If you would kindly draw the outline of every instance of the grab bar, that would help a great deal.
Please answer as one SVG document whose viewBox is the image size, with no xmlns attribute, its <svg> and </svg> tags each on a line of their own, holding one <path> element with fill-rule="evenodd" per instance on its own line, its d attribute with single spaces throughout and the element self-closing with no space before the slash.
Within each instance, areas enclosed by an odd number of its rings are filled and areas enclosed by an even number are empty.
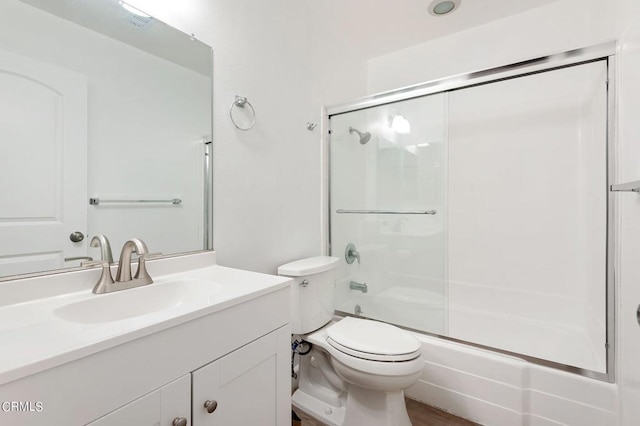
<svg viewBox="0 0 640 426">
<path fill-rule="evenodd" d="M 611 185 L 610 187 L 610 191 L 615 192 L 634 192 L 639 193 L 640 191 L 640 181 L 634 181 L 632 182 L 627 182 L 627 183 Z"/>
<path fill-rule="evenodd" d="M 144 199 L 134 200 L 106 200 L 95 197 L 89 199 L 89 204 L 97 206 L 103 203 L 170 203 L 174 205 L 178 205 L 182 203 L 182 200 L 177 198 L 161 200 Z"/>
<path fill-rule="evenodd" d="M 351 210 L 340 209 L 336 210 L 336 214 L 413 214 L 430 215 L 434 215 L 438 212 L 435 210 Z"/>
</svg>

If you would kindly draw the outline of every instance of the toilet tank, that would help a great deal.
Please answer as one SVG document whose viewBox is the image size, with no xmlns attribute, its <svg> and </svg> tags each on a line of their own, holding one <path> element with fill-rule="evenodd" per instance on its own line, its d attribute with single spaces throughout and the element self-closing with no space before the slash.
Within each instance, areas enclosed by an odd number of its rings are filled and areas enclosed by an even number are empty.
<svg viewBox="0 0 640 426">
<path fill-rule="evenodd" d="M 339 262 L 339 258 L 327 256 L 317 256 L 288 263 L 278 268 L 278 274 L 282 276 L 291 277 L 294 281 L 291 288 L 291 326 L 292 334 L 307 334 L 322 327 L 332 319 L 334 311 L 333 299 L 334 295 L 334 272 Z"/>
</svg>

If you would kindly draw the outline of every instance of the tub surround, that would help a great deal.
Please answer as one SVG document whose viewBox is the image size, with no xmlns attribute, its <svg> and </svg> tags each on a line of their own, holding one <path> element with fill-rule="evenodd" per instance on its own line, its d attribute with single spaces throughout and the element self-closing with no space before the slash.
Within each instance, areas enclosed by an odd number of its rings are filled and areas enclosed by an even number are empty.
<svg viewBox="0 0 640 426">
<path fill-rule="evenodd" d="M 281 425 L 289 416 L 289 380 L 287 367 L 289 362 L 289 279 L 227 268 L 215 265 L 215 253 L 202 253 L 150 261 L 147 267 L 155 282 L 147 286 L 104 295 L 95 295 L 91 291 L 101 269 L 81 271 L 0 283 L 0 336 L 4 344 L 0 356 L 0 400 L 41 402 L 42 412 L 0 412 L 0 423 L 8 421 L 18 424 L 85 424 L 146 395 L 160 394 L 162 388 L 175 381 L 175 389 L 190 389 L 184 382 L 193 380 L 194 425 L 202 409 L 200 400 L 209 396 L 197 395 L 196 378 L 201 390 L 209 393 L 212 371 L 236 370 L 226 381 L 247 380 L 244 374 L 265 374 L 277 383 L 277 392 L 255 393 L 257 400 L 269 394 L 268 410 Z M 229 400 L 216 413 L 219 421 L 229 415 L 234 401 L 228 397 L 234 393 L 227 389 L 221 398 Z M 184 418 L 190 418 L 191 409 L 184 409 Z M 136 299 L 136 304 L 127 304 L 127 297 Z M 266 370 L 252 369 L 256 365 L 262 365 Z M 165 394 L 175 393 L 170 386 Z M 238 349 L 247 344 L 252 349 Z"/>
</svg>

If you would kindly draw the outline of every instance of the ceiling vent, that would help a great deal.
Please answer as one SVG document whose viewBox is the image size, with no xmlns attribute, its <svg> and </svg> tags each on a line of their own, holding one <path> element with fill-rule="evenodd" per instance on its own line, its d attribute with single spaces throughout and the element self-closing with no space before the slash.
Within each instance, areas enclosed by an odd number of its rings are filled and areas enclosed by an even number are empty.
<svg viewBox="0 0 640 426">
<path fill-rule="evenodd" d="M 129 13 L 126 18 L 127 22 L 136 27 L 140 29 L 145 29 L 151 26 L 155 21 L 154 17 L 146 16 L 142 16 L 131 13 Z"/>
</svg>

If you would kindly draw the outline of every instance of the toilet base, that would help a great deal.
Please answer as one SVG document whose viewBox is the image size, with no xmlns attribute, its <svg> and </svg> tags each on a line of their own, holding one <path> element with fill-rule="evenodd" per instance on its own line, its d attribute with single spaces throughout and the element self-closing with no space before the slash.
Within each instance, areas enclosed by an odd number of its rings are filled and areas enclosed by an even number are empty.
<svg viewBox="0 0 640 426">
<path fill-rule="evenodd" d="M 297 389 L 292 396 L 292 404 L 294 408 L 298 409 L 317 420 L 329 426 L 342 426 L 344 421 L 345 413 L 345 407 L 337 407 L 327 403 L 315 397 L 300 389 Z"/>
<path fill-rule="evenodd" d="M 346 409 L 344 421 L 341 426 L 359 426 L 363 425 L 372 426 L 412 426 L 407 412 L 404 396 L 404 391 L 384 392 L 361 388 L 350 384 L 348 392 Z"/>
<path fill-rule="evenodd" d="M 337 407 L 327 403 L 299 389 L 292 395 L 292 405 L 319 421 L 331 426 L 411 426 L 411 422 L 407 413 L 403 391 L 395 392 L 383 392 L 360 388 L 351 385 L 347 394 L 346 406 Z"/>
</svg>

